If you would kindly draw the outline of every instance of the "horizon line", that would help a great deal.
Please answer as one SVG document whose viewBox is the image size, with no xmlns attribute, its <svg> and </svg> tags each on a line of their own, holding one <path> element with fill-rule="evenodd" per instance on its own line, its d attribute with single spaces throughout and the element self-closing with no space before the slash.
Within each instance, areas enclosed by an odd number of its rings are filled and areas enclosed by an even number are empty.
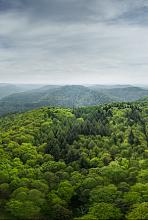
<svg viewBox="0 0 148 220">
<path fill-rule="evenodd" d="M 78 85 L 89 86 L 93 85 L 108 86 L 118 85 L 121 86 L 148 86 L 148 84 L 146 83 L 40 83 L 24 82 L 26 83 L 22 82 L 0 82 L 0 84 L 15 85 L 46 85 L 44 86 L 49 85 L 57 86 L 60 85 L 64 86 L 67 85 Z"/>
</svg>

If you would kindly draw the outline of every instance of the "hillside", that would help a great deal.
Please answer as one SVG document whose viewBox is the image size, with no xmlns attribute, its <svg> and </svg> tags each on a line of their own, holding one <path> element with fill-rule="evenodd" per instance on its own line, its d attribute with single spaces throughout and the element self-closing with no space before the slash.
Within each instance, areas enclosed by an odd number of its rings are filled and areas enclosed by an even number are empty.
<svg viewBox="0 0 148 220">
<path fill-rule="evenodd" d="M 96 91 L 98 91 L 102 92 L 107 95 L 113 98 L 114 100 L 119 101 L 135 101 L 145 96 L 148 96 L 148 89 L 145 89 L 138 87 L 131 86 L 129 87 L 110 88 L 103 88 L 97 87 L 93 86 L 95 87 L 90 87 Z"/>
<path fill-rule="evenodd" d="M 146 96 L 138 100 L 138 102 L 148 102 L 148 96 Z"/>
<path fill-rule="evenodd" d="M 26 92 L 26 91 L 41 87 L 40 85 L 27 85 L 23 84 L 25 85 L 20 84 L 19 86 L 19 84 L 17 85 L 12 84 L 0 83 L 0 99 L 1 99 L 7 96 L 17 93 Z"/>
<path fill-rule="evenodd" d="M 75 109 L 47 107 L 19 114 L 15 114 L 0 118 L 0 199 L 1 197 L 0 219 L 22 219 L 69 220 L 128 219 L 126 220 L 139 219 L 147 219 L 148 215 L 148 107 L 148 102 L 128 103 L 117 103 L 91 107 L 84 107 Z"/>
<path fill-rule="evenodd" d="M 0 99 L 1 99 L 6 96 L 8 96 L 15 93 L 19 93 L 25 91 L 24 89 L 14 85 L 4 84 L 0 84 Z"/>
<path fill-rule="evenodd" d="M 90 89 L 83 86 L 79 86 L 75 85 L 76 86 L 46 86 L 39 89 L 34 90 L 25 92 L 24 93 L 16 94 L 11 95 L 0 100 L 0 114 L 5 114 L 11 112 L 15 112 L 36 108 L 36 107 L 49 106 L 47 105 L 54 106 L 75 107 L 85 106 L 96 105 L 106 103 L 113 101 L 111 98 L 101 92 L 94 91 Z"/>
<path fill-rule="evenodd" d="M 12 86 L 15 88 L 11 89 L 12 85 L 6 85 L 11 88 L 6 90 L 13 93 L 0 99 L 0 115 L 11 113 L 20 112 L 33 109 L 40 107 L 46 106 L 77 107 L 97 105 L 106 103 L 110 103 L 114 101 L 127 102 L 135 101 L 141 99 L 146 96 L 148 96 L 148 90 L 138 87 L 131 86 L 125 85 L 95 85 L 91 86 L 71 85 L 64 86 L 60 85 L 49 85 L 38 87 L 40 85 L 24 85 L 20 86 L 22 92 L 13 89 L 19 87 Z M 4 93 L 0 93 L 1 97 Z"/>
</svg>

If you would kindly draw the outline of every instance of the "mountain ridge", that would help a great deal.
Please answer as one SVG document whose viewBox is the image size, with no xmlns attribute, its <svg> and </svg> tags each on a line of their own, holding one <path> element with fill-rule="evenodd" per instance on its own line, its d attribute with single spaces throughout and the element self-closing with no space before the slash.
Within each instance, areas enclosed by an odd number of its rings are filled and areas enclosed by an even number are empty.
<svg viewBox="0 0 148 220">
<path fill-rule="evenodd" d="M 120 102 L 135 101 L 140 99 L 143 97 L 148 96 L 148 90 L 138 87 L 132 86 L 124 87 L 123 85 L 118 88 L 107 88 L 102 88 L 93 86 L 75 85 L 46 85 L 41 87 L 30 90 L 24 91 L 19 93 L 11 94 L 7 96 L 0 99 L 0 115 L 1 115 L 13 112 L 19 112 L 40 107 L 45 106 L 49 106 L 72 107 L 76 107 L 96 105 L 120 101 Z"/>
</svg>

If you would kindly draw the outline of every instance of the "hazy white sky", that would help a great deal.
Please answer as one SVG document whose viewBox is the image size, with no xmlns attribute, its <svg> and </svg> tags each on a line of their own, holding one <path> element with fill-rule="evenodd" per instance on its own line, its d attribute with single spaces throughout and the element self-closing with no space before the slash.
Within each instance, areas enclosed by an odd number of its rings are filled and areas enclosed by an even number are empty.
<svg viewBox="0 0 148 220">
<path fill-rule="evenodd" d="M 0 82 L 25 83 L 60 84 L 60 83 L 71 84 L 92 83 L 99 84 L 118 83 L 123 84 L 127 83 L 134 84 L 132 83 L 144 84 L 148 83 L 148 0 L 46 0 L 0 0 Z"/>
</svg>

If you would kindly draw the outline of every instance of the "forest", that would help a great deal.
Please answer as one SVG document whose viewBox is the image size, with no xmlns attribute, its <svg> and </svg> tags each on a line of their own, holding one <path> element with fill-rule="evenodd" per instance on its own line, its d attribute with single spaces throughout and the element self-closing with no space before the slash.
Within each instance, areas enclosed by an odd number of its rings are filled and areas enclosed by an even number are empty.
<svg viewBox="0 0 148 220">
<path fill-rule="evenodd" d="M 48 106 L 72 108 L 74 107 L 76 108 L 80 107 L 104 104 L 108 104 L 114 102 L 133 102 L 138 100 L 144 97 L 148 97 L 148 87 L 137 87 L 133 85 L 73 85 L 46 85 L 38 87 L 39 85 L 14 85 L 4 85 L 0 83 L 0 116 L 5 115 L 9 113 L 23 112 L 29 110 L 36 109 L 42 107 Z"/>
<path fill-rule="evenodd" d="M 148 219 L 148 112 L 148 101 L 146 98 L 140 101 L 105 104 L 97 106 L 73 108 L 51 107 L 44 107 L 22 113 L 12 114 L 6 116 L 0 117 L 0 219 L 5 220 L 37 219 L 40 220 L 113 220 L 131 220 Z"/>
</svg>

